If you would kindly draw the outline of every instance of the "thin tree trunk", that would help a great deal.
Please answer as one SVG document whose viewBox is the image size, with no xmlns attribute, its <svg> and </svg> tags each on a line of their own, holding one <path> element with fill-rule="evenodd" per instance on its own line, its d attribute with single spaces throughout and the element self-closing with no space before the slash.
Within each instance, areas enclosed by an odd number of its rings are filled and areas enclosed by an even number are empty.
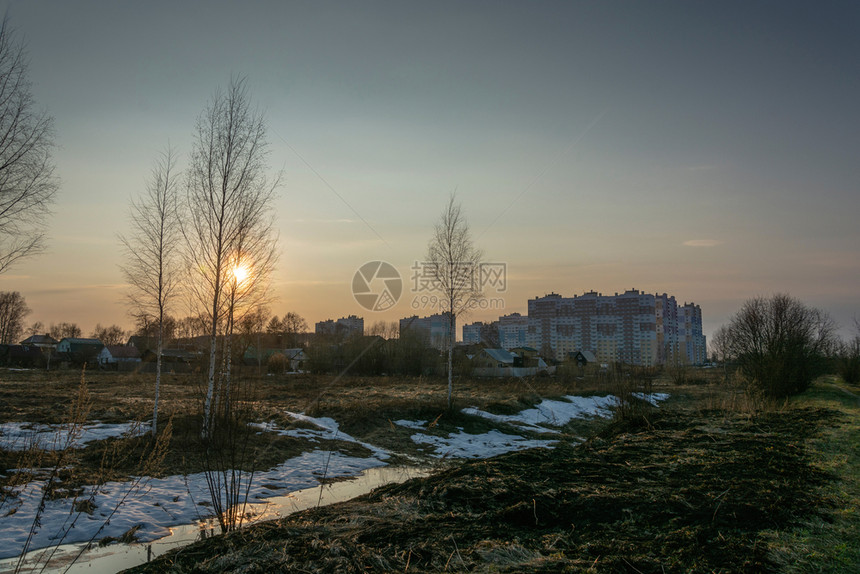
<svg viewBox="0 0 860 574">
<path fill-rule="evenodd" d="M 204 438 L 208 438 L 210 431 L 213 395 L 215 388 L 215 362 L 217 354 L 217 338 L 218 316 L 218 309 L 220 301 L 221 277 L 221 261 L 219 260 L 216 266 L 214 292 L 212 307 L 212 318 L 210 336 L 211 336 L 207 392 L 204 404 L 204 417 L 202 433 Z M 218 241 L 218 249 L 220 254 L 222 247 L 222 238 L 219 232 Z"/>
<path fill-rule="evenodd" d="M 162 366 L 163 338 L 163 311 L 161 314 L 158 334 L 157 347 L 156 373 L 155 388 L 155 394 L 153 415 L 152 432 L 153 437 L 157 437 L 158 419 L 158 410 L 160 386 L 160 382 Z"/>
<path fill-rule="evenodd" d="M 454 317 L 453 312 L 450 313 L 448 324 L 448 342 L 449 346 L 448 351 L 448 408 L 450 411 L 453 407 L 453 352 L 454 344 L 453 327 Z"/>
<path fill-rule="evenodd" d="M 204 403 L 204 417 L 202 434 L 204 438 L 208 438 L 210 430 L 211 412 L 214 392 L 215 372 L 216 347 L 217 339 L 214 326 L 211 335 L 209 365 L 207 392 Z"/>
</svg>

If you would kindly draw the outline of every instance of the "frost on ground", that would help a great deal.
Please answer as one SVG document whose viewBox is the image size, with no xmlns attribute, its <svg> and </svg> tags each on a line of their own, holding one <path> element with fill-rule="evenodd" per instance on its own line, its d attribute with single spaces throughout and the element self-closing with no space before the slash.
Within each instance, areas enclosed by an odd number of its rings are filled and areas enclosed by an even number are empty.
<svg viewBox="0 0 860 574">
<path fill-rule="evenodd" d="M 49 425 L 37 423 L 17 422 L 0 423 L 0 448 L 13 451 L 21 451 L 32 447 L 44 450 L 61 450 L 67 448 L 82 448 L 88 443 L 114 437 L 137 436 L 149 432 L 151 428 L 149 423 L 133 422 L 114 424 L 108 424 L 95 421 L 75 428 L 67 424 Z"/>
</svg>

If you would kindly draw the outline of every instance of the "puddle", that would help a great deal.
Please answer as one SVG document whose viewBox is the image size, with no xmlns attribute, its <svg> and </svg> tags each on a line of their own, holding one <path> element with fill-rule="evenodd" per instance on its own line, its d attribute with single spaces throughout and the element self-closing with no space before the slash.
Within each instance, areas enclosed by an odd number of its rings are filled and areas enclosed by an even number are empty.
<svg viewBox="0 0 860 574">
<path fill-rule="evenodd" d="M 211 519 L 205 522 L 171 527 L 169 535 L 150 542 L 126 544 L 113 544 L 100 548 L 96 546 L 88 549 L 85 543 L 69 544 L 32 551 L 28 555 L 21 572 L 71 573 L 86 572 L 91 574 L 112 573 L 144 563 L 175 548 L 187 545 L 200 539 L 220 533 L 217 522 Z M 253 516 L 246 524 L 279 518 L 304 509 L 345 501 L 367 493 L 381 485 L 403 482 L 411 478 L 427 476 L 431 472 L 429 468 L 413 467 L 392 467 L 384 466 L 369 469 L 351 479 L 297 491 L 284 496 L 271 497 L 262 502 L 248 504 L 247 512 Z M 19 557 L 0 560 L 0 574 L 14 572 Z M 43 567 L 46 560 L 50 560 L 49 567 Z"/>
</svg>

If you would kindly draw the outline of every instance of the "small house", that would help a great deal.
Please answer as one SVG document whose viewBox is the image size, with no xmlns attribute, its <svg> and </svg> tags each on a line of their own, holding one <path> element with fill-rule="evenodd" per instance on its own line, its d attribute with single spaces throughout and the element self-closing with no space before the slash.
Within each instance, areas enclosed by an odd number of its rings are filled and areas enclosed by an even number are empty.
<svg viewBox="0 0 860 574">
<path fill-rule="evenodd" d="M 96 363 L 99 354 L 104 346 L 102 342 L 97 339 L 87 338 L 64 338 L 57 344 L 56 353 L 73 364 Z"/>
<path fill-rule="evenodd" d="M 33 347 L 41 349 L 56 349 L 58 341 L 46 333 L 45 335 L 33 335 L 20 342 L 20 345 L 24 347 Z"/>
<path fill-rule="evenodd" d="M 110 345 L 102 348 L 98 356 L 98 362 L 101 368 L 113 368 L 119 370 L 133 370 L 141 361 L 141 356 L 139 351 L 133 346 L 119 345 Z"/>
<path fill-rule="evenodd" d="M 285 349 L 283 352 L 289 362 L 290 370 L 293 371 L 301 371 L 305 368 L 308 358 L 303 348 L 293 348 L 289 349 Z"/>
</svg>

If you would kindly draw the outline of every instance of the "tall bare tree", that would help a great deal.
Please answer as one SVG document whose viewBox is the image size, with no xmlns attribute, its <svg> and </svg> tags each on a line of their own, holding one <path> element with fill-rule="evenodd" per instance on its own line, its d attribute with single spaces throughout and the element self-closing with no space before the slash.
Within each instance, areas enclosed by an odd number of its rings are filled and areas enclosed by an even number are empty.
<svg viewBox="0 0 860 574">
<path fill-rule="evenodd" d="M 140 322 L 142 318 L 151 318 L 157 327 L 156 342 L 156 371 L 152 431 L 153 436 L 157 436 L 159 399 L 163 349 L 165 336 L 165 321 L 179 291 L 181 268 L 179 254 L 181 234 L 178 211 L 178 180 L 176 175 L 176 160 L 174 152 L 168 147 L 155 162 L 143 193 L 139 198 L 131 200 L 130 217 L 130 233 L 119 236 L 125 256 L 124 262 L 120 267 L 130 287 L 128 299 L 132 306 L 132 315 Z"/>
<path fill-rule="evenodd" d="M 18 343 L 24 331 L 24 325 L 23 320 L 31 311 L 27 306 L 24 298 L 18 291 L 12 292 L 0 292 L 0 344 L 8 344 L 13 345 Z"/>
<path fill-rule="evenodd" d="M 266 177 L 268 153 L 265 122 L 262 114 L 252 108 L 244 78 L 232 78 L 226 92 L 218 90 L 198 118 L 190 161 L 186 199 L 187 217 L 182 225 L 187 244 L 186 256 L 192 276 L 189 281 L 189 290 L 197 305 L 206 314 L 210 347 L 206 394 L 204 404 L 203 435 L 207 435 L 211 426 L 215 396 L 219 335 L 227 344 L 227 353 L 222 349 L 222 367 L 218 386 L 229 387 L 229 341 L 237 314 L 261 302 L 275 258 L 275 238 L 273 229 L 272 204 L 278 179 L 271 181 Z"/>
<path fill-rule="evenodd" d="M 427 263 L 424 267 L 425 279 L 429 279 L 440 294 L 442 310 L 447 316 L 448 330 L 447 337 L 448 405 L 449 409 L 453 407 L 453 351 L 455 340 L 456 317 L 470 310 L 482 296 L 480 281 L 480 266 L 483 255 L 482 251 L 474 246 L 468 224 L 462 214 L 460 205 L 452 194 L 434 229 L 434 233 L 428 245 Z"/>
<path fill-rule="evenodd" d="M 28 77 L 28 60 L 23 45 L 16 38 L 7 16 L 4 16 L 0 28 L 0 274 L 20 259 L 38 253 L 44 248 L 45 221 L 58 186 L 53 174 L 54 166 L 51 156 L 53 141 L 53 120 L 47 113 L 37 108 L 31 92 L 31 83 Z"/>
</svg>

